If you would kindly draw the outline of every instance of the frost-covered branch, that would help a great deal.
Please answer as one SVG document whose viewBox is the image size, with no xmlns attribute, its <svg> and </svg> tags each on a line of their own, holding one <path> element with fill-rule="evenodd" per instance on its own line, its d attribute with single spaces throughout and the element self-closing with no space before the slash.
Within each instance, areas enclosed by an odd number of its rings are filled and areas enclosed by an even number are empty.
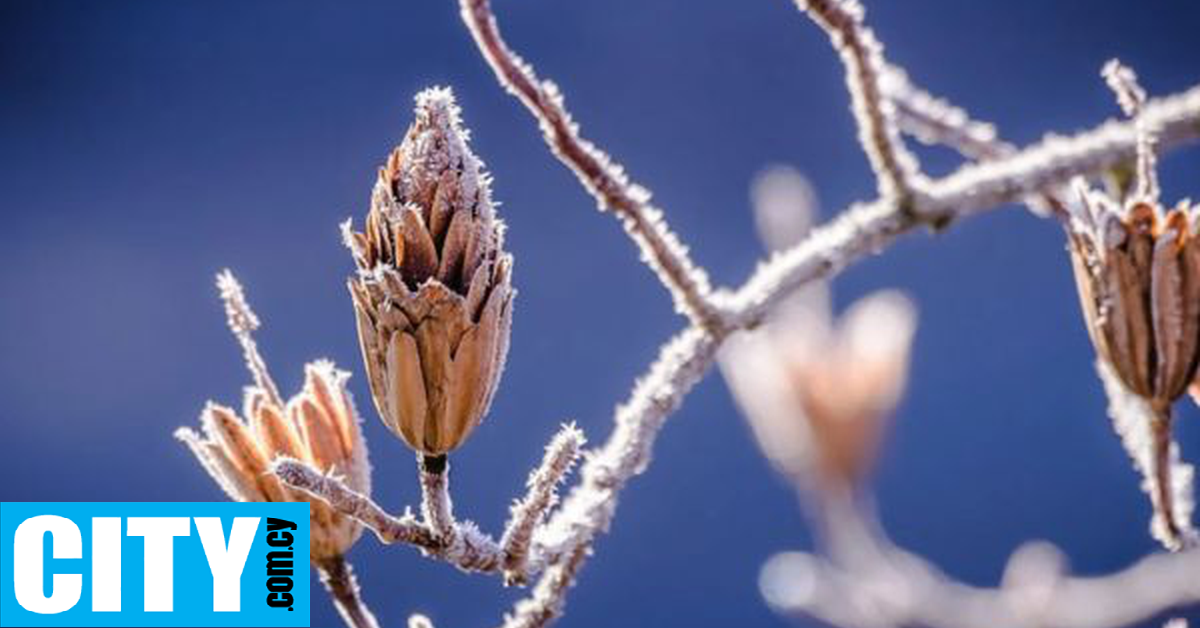
<svg viewBox="0 0 1200 628">
<path fill-rule="evenodd" d="M 887 67 L 882 78 L 882 89 L 887 98 L 893 103 L 899 128 L 925 144 L 946 146 L 957 151 L 967 158 L 978 161 L 987 161 L 1010 155 L 1018 150 L 1015 146 L 1000 139 L 994 125 L 973 119 L 965 110 L 914 85 L 903 70 L 895 67 Z"/>
<path fill-rule="evenodd" d="M 895 67 L 887 67 L 882 84 L 884 93 L 895 106 L 897 123 L 901 130 L 926 144 L 946 146 L 975 161 L 989 161 L 1012 155 L 1017 151 L 1017 147 L 1000 138 L 994 125 L 973 119 L 965 110 L 914 85 L 903 70 Z M 1036 215 L 1045 216 L 1053 212 L 1061 218 L 1067 214 L 1060 189 L 1047 188 L 1040 195 L 1027 197 L 1023 200 Z"/>
<path fill-rule="evenodd" d="M 753 326 L 787 294 L 808 282 L 828 276 L 924 222 L 938 224 L 1052 189 L 1076 175 L 1097 173 L 1136 153 L 1136 134 L 1131 123 L 1111 122 L 1071 138 L 1050 137 L 1031 148 L 1016 152 L 958 110 L 907 85 L 906 97 L 896 97 L 904 112 L 902 119 L 926 121 L 925 133 L 988 163 L 965 166 L 947 177 L 913 186 L 920 175 L 901 144 L 890 100 L 881 93 L 885 67 L 856 2 L 798 1 L 830 34 L 844 56 L 863 143 L 881 181 L 881 199 L 854 206 L 798 244 L 772 257 L 738 290 L 713 296 L 703 270 L 696 268 L 643 189 L 632 183 L 604 153 L 580 137 L 554 85 L 543 81 L 503 43 L 488 0 L 461 0 L 462 16 L 502 85 L 517 97 L 539 121 L 551 150 L 573 171 L 604 208 L 613 208 L 692 324 L 663 347 L 659 357 L 616 413 L 614 430 L 606 443 L 588 455 L 577 483 L 556 513 L 538 526 L 553 503 L 553 489 L 580 444 L 550 449 L 542 471 L 532 477 L 529 496 L 516 508 L 502 546 L 470 525 L 453 520 L 444 473 L 422 470 L 425 520 L 408 515 L 396 518 L 332 478 L 293 461 L 277 463 L 276 471 L 287 485 L 305 490 L 368 525 L 385 542 L 402 542 L 417 546 L 426 554 L 472 571 L 504 573 L 512 582 L 541 571 L 542 575 L 531 597 L 516 604 L 505 626 L 543 626 L 561 613 L 566 592 L 592 550 L 593 542 L 612 522 L 620 491 L 648 465 L 660 428 L 713 363 L 719 346 L 733 330 Z M 1162 148 L 1200 136 L 1200 87 L 1181 95 L 1145 104 L 1140 119 L 1159 130 Z"/>
<path fill-rule="evenodd" d="M 876 175 L 880 197 L 896 200 L 903 208 L 919 188 L 922 178 L 916 158 L 907 150 L 895 121 L 895 108 L 881 87 L 887 68 L 879 41 L 865 24 L 865 8 L 856 0 L 795 0 L 796 5 L 828 34 L 846 69 L 846 81 L 851 96 L 860 142 Z"/>
<path fill-rule="evenodd" d="M 1109 400 L 1109 412 L 1115 430 L 1143 480 L 1142 488 L 1150 496 L 1154 511 L 1150 529 L 1151 535 L 1169 549 L 1175 550 L 1196 545 L 1197 532 L 1192 523 L 1194 467 L 1181 461 L 1179 447 L 1172 439 L 1170 430 L 1171 416 L 1169 407 L 1154 408 L 1152 403 L 1128 391 L 1104 362 L 1097 361 L 1097 370 Z"/>
<path fill-rule="evenodd" d="M 494 71 L 501 85 L 522 102 L 539 123 L 547 144 L 557 158 L 574 172 L 584 186 L 596 199 L 601 209 L 613 209 L 628 233 L 641 249 L 644 259 L 673 294 L 677 310 L 698 324 L 715 330 L 723 327 L 722 318 L 709 301 L 711 289 L 706 273 L 692 262 L 687 249 L 670 229 L 661 211 L 652 205 L 650 191 L 631 181 L 621 165 L 589 141 L 580 136 L 578 124 L 573 121 L 565 106 L 563 97 L 555 84 L 540 79 L 531 67 L 510 49 L 502 38 L 488 0 L 460 0 L 461 14 L 480 51 Z"/>
<path fill-rule="evenodd" d="M 465 571 L 491 573 L 499 571 L 504 560 L 499 545 L 470 522 L 453 522 L 453 531 L 448 535 L 436 529 L 428 519 L 420 520 L 408 512 L 399 517 L 390 515 L 370 499 L 348 488 L 338 479 L 318 472 L 302 462 L 287 459 L 277 461 L 271 470 L 282 482 L 291 488 L 298 489 L 323 500 L 340 513 L 355 518 L 372 531 L 385 544 L 401 543 L 415 546 L 427 556 L 445 561 Z"/>
<path fill-rule="evenodd" d="M 442 548 L 435 534 L 410 512 L 398 518 L 390 515 L 371 499 L 349 488 L 338 478 L 319 472 L 306 463 L 295 459 L 277 458 L 270 470 L 286 485 L 321 499 L 339 512 L 354 518 L 371 530 L 382 542 L 388 544 L 400 542 L 411 544 L 430 551 L 436 551 Z"/>
<path fill-rule="evenodd" d="M 433 457 L 418 455 L 419 477 L 422 496 L 421 512 L 425 523 L 434 533 L 442 544 L 448 546 L 453 545 L 457 537 L 457 525 L 453 513 L 453 503 L 449 491 L 449 464 L 446 455 Z"/>
<path fill-rule="evenodd" d="M 1125 114 L 1134 120 L 1139 132 L 1137 156 L 1137 172 L 1138 188 L 1135 193 L 1140 197 L 1146 199 L 1158 198 L 1159 193 L 1154 152 L 1155 134 L 1153 122 L 1142 116 L 1147 97 L 1145 90 L 1140 86 L 1134 70 L 1113 59 L 1106 63 L 1101 74 L 1117 96 L 1118 102 Z"/>
<path fill-rule="evenodd" d="M 518 583 L 522 581 L 529 558 L 529 550 L 535 530 L 558 501 L 557 488 L 574 465 L 586 440 L 580 430 L 573 423 L 564 426 L 548 445 L 541 465 L 531 473 L 527 483 L 528 492 L 525 498 L 513 505 L 509 523 L 500 543 L 505 555 L 504 568 L 510 582 Z"/>
<path fill-rule="evenodd" d="M 531 596 L 517 603 L 511 613 L 506 615 L 501 628 L 541 628 L 550 624 L 562 614 L 567 593 L 574 583 L 576 575 L 590 551 L 587 546 L 580 546 L 569 556 L 550 567 L 539 582 Z"/>
<path fill-rule="evenodd" d="M 1105 72 L 1129 101 L 1133 122 L 1112 121 L 1072 137 L 1051 136 L 1022 151 L 998 139 L 993 128 L 910 84 L 902 72 L 888 66 L 857 0 L 793 0 L 829 35 L 844 64 L 860 140 L 878 180 L 879 198 L 852 206 L 799 242 L 776 253 L 736 290 L 716 291 L 649 197 L 608 155 L 580 135 L 555 84 L 542 80 L 503 40 L 488 0 L 459 0 L 462 17 L 501 85 L 525 105 L 540 126 L 547 144 L 605 210 L 613 211 L 690 324 L 667 343 L 614 415 L 614 428 L 605 443 L 585 453 L 582 433 L 568 425 L 550 442 L 499 542 L 453 514 L 447 455 L 483 414 L 470 414 L 457 439 L 417 437 L 412 422 L 430 420 L 427 384 L 449 351 L 422 367 L 425 351 L 405 327 L 392 329 L 397 301 L 424 317 L 423 307 L 462 306 L 486 293 L 494 317 L 508 316 L 509 258 L 497 249 L 495 272 L 459 286 L 457 264 L 472 251 L 472 221 L 490 219 L 487 180 L 465 149 L 465 136 L 448 90 L 429 90 L 418 97 L 418 122 L 381 171 L 364 234 L 344 229 L 360 271 L 351 284 L 365 353 L 374 397 L 386 423 L 420 455 L 421 516 L 387 514 L 349 474 L 308 464 L 285 446 L 268 467 L 286 488 L 304 493 L 372 530 L 382 542 L 412 545 L 424 555 L 468 571 L 501 575 L 511 585 L 541 574 L 531 593 L 505 617 L 503 628 L 541 628 L 562 615 L 567 595 L 600 535 L 611 526 L 622 490 L 649 465 L 660 429 L 707 372 L 730 334 L 762 324 L 765 316 L 803 285 L 828 277 L 920 225 L 944 226 L 956 219 L 1039 195 L 1055 207 L 1054 192 L 1074 176 L 1096 174 L 1138 154 L 1141 164 L 1152 164 L 1152 147 L 1139 130 L 1154 129 L 1159 150 L 1200 137 L 1200 87 L 1166 99 L 1148 101 L 1118 66 Z M 836 624 L 869 628 L 917 623 L 936 627 L 1046 626 L 1068 628 L 1102 628 L 1124 624 L 1200 597 L 1194 574 L 1200 566 L 1196 552 L 1148 559 L 1126 571 L 1099 579 L 1069 578 L 1041 571 L 995 591 L 950 582 L 928 564 L 867 534 L 855 560 L 828 561 L 794 556 L 773 563 L 787 577 L 770 598 L 781 610 L 808 612 Z M 1150 434 L 1129 447 L 1148 478 L 1164 530 L 1195 535 L 1189 527 L 1191 469 L 1178 464 L 1176 448 L 1148 423 Z M 266 403 L 288 412 L 250 334 L 259 325 L 231 274 L 219 280 L 228 318 Z M 902 141 L 901 127 L 923 140 L 944 143 L 980 162 L 933 181 L 926 178 Z M 346 564 L 331 561 L 318 566 L 347 624 L 374 628 L 375 620 L 357 598 L 358 588 Z M 484 394 L 463 399 L 490 399 L 499 368 L 455 381 L 464 391 L 486 382 Z M 460 363 L 502 365 L 509 323 L 492 321 L 500 359 Z M 558 508 L 557 488 L 581 456 L 580 478 Z M 410 291 L 413 285 L 429 286 L 433 271 L 458 289 Z M 421 168 L 455 163 L 434 181 Z M 414 614 L 411 628 L 432 628 L 427 618 Z M 252 477 L 269 478 L 267 457 Z M 1130 414 L 1113 410 L 1118 424 Z M 375 343 L 389 337 L 386 350 Z"/>
<path fill-rule="evenodd" d="M 572 424 L 564 426 L 551 442 L 541 466 L 531 475 L 527 494 L 514 508 L 502 542 L 498 543 L 470 522 L 455 520 L 449 489 L 449 465 L 444 458 L 420 458 L 418 471 L 422 492 L 421 519 L 407 512 L 399 517 L 389 514 L 371 499 L 351 489 L 338 478 L 318 471 L 304 462 L 287 458 L 277 459 L 271 469 L 283 484 L 322 500 L 338 512 L 357 520 L 373 532 L 385 544 L 399 543 L 414 546 L 427 556 L 447 562 L 465 571 L 503 574 L 511 583 L 522 583 L 545 566 L 545 557 L 539 551 L 531 552 L 531 541 L 556 501 L 555 488 L 570 471 L 585 440 L 582 432 Z"/>
<path fill-rule="evenodd" d="M 342 555 L 316 561 L 316 566 L 322 582 L 333 599 L 339 613 L 347 625 L 352 628 L 380 628 L 377 619 L 361 597 L 361 591 L 351 566 Z"/>
</svg>

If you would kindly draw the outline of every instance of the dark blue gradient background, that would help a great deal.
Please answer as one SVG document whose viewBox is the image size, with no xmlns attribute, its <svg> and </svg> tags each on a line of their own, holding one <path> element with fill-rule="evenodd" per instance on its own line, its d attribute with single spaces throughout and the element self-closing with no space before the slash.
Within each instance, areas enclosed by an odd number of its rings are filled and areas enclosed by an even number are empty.
<svg viewBox="0 0 1200 628">
<path fill-rule="evenodd" d="M 479 152 L 495 175 L 519 287 L 511 359 L 490 418 L 454 457 L 458 513 L 496 532 L 543 445 L 561 421 L 575 418 L 595 441 L 607 437 L 613 408 L 681 321 L 615 221 L 598 213 L 570 174 L 547 153 L 529 115 L 495 85 L 448 0 L 379 2 L 6 2 L 0 17 L 0 500 L 217 500 L 223 496 L 170 434 L 178 425 L 193 425 L 206 398 L 237 404 L 247 378 L 213 290 L 213 273 L 228 265 L 238 273 L 265 324 L 259 340 L 281 386 L 294 391 L 306 360 L 326 355 L 357 374 L 351 383 L 366 417 L 378 500 L 395 510 L 417 499 L 412 457 L 375 419 L 361 372 L 345 278 L 352 266 L 335 229 L 339 220 L 364 213 L 375 169 L 409 123 L 412 94 L 430 84 L 454 85 Z M 964 222 L 938 237 L 917 233 L 843 273 L 836 285 L 839 306 L 877 287 L 900 287 L 913 293 L 922 311 L 910 386 L 876 477 L 881 514 L 894 537 L 970 583 L 994 583 L 1011 551 L 1026 539 L 1048 539 L 1065 549 L 1080 572 L 1113 571 L 1149 551 L 1147 499 L 1108 424 L 1058 227 L 1012 207 Z M 672 223 L 720 283 L 746 278 L 760 252 L 749 215 L 746 183 L 767 162 L 793 163 L 813 177 L 827 214 L 873 194 L 874 185 L 856 142 L 840 67 L 824 36 L 784 0 L 721 2 L 645 0 L 497 0 L 510 42 L 562 86 L 583 129 L 654 190 Z M 665 429 L 651 469 L 624 494 L 617 520 L 572 596 L 563 626 L 779 626 L 755 589 L 759 567 L 774 551 L 811 545 L 792 495 L 759 457 L 718 376 L 709 376 Z M 1113 55 L 1133 65 L 1152 94 L 1178 91 L 1200 80 L 1200 7 L 1181 1 L 975 1 L 871 2 L 869 16 L 892 58 L 926 87 L 952 98 L 1020 143 L 1091 126 L 1118 112 L 1097 71 Z M 522 593 L 365 538 L 353 552 L 370 600 L 385 624 L 398 627 L 413 610 L 428 613 L 441 626 L 488 626 Z M 1167 199 L 1200 195 L 1200 150 L 1170 154 L 1161 169 Z M 1188 407 L 1178 430 L 1186 454 L 1200 458 L 1200 414 Z M 940 150 L 922 152 L 931 170 L 946 173 L 956 161 Z M 313 625 L 337 625 L 327 601 L 316 597 Z"/>
</svg>

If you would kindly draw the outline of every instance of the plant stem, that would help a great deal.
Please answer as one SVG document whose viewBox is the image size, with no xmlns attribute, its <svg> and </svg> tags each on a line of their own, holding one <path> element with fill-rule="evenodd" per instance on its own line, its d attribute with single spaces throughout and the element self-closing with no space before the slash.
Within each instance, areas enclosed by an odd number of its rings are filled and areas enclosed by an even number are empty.
<svg viewBox="0 0 1200 628">
<path fill-rule="evenodd" d="M 377 620 L 362 598 L 351 565 L 341 555 L 330 558 L 315 560 L 314 564 L 341 617 L 350 628 L 380 628 Z"/>
</svg>

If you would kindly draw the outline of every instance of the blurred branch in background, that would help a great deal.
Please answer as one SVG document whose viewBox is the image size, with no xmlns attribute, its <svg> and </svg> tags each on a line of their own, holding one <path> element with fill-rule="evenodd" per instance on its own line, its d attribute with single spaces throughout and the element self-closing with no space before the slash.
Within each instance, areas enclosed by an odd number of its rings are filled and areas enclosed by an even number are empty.
<svg viewBox="0 0 1200 628">
<path fill-rule="evenodd" d="M 892 545 L 873 530 L 875 524 L 853 508 L 831 509 L 827 528 L 841 532 L 840 544 L 854 548 L 850 556 L 831 551 L 835 559 L 794 552 L 778 554 L 765 565 L 760 580 L 761 591 L 771 607 L 784 614 L 812 616 L 827 623 L 848 628 L 890 628 L 902 626 L 924 626 L 930 628 L 1116 628 L 1149 619 L 1166 611 L 1200 601 L 1200 552 L 1153 555 L 1117 573 L 1097 578 L 1066 575 L 1066 560 L 1055 547 L 1040 542 L 1024 546 L 1011 557 L 999 588 L 979 588 L 954 581 L 921 558 Z"/>
</svg>

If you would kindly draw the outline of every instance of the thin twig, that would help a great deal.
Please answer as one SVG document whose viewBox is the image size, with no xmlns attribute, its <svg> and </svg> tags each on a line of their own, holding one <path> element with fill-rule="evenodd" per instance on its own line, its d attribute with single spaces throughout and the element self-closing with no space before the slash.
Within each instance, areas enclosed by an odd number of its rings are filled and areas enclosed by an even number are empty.
<svg viewBox="0 0 1200 628">
<path fill-rule="evenodd" d="M 944 145 L 975 161 L 986 162 L 1010 156 L 1018 151 L 1016 147 L 1000 138 L 994 125 L 973 119 L 965 110 L 912 84 L 903 70 L 890 66 L 885 69 L 882 86 L 886 96 L 895 106 L 897 123 L 901 131 L 913 136 L 923 143 Z M 1049 187 L 1023 201 L 1039 216 L 1054 214 L 1061 220 L 1067 219 L 1067 208 L 1062 200 L 1063 192 L 1055 187 Z"/>
<path fill-rule="evenodd" d="M 453 505 L 449 490 L 449 464 L 445 455 L 433 457 L 425 456 L 418 454 L 419 477 L 422 495 L 421 510 L 425 524 L 432 530 L 442 544 L 447 546 L 454 545 L 457 527 L 453 514 Z"/>
<path fill-rule="evenodd" d="M 528 494 L 513 506 L 509 523 L 501 540 L 501 546 L 505 555 L 504 567 L 509 584 L 522 584 L 527 568 L 530 547 L 536 527 L 542 522 L 549 511 L 557 502 L 557 488 L 576 461 L 585 442 L 583 434 L 573 423 L 564 426 L 547 446 L 542 463 L 530 476 L 527 482 Z"/>
<path fill-rule="evenodd" d="M 576 174 L 582 184 L 596 199 L 601 209 L 611 208 L 621 220 L 624 228 L 641 249 L 645 260 L 673 294 L 677 310 L 697 324 L 710 329 L 723 328 L 722 317 L 709 301 L 711 289 L 706 273 L 692 262 L 687 249 L 670 229 L 661 211 L 650 203 L 650 191 L 629 179 L 623 168 L 593 144 L 579 135 L 579 128 L 565 108 L 562 95 L 553 83 L 539 79 L 531 67 L 510 50 L 501 36 L 488 0 L 460 0 L 462 17 L 484 57 L 492 67 L 500 84 L 523 103 L 540 125 L 546 142 L 554 155 Z"/>
<path fill-rule="evenodd" d="M 518 602 L 511 613 L 506 616 L 501 628 L 543 628 L 562 615 L 568 591 L 575 581 L 576 576 L 590 550 L 582 546 L 575 549 L 570 556 L 548 568 L 546 574 L 540 581 L 532 595 Z"/>
<path fill-rule="evenodd" d="M 893 66 L 888 66 L 883 74 L 882 87 L 884 95 L 894 104 L 897 124 L 901 131 L 909 134 L 925 144 L 940 144 L 950 147 L 969 159 L 977 161 L 987 161 L 1004 157 L 1016 152 L 1017 147 L 1000 139 L 994 125 L 973 119 L 965 110 L 946 100 L 933 95 L 913 85 L 904 71 Z"/>
<path fill-rule="evenodd" d="M 1142 114 L 1147 98 L 1146 91 L 1139 85 L 1137 77 L 1132 69 L 1122 64 L 1117 59 L 1111 59 L 1102 70 L 1102 74 L 1110 88 L 1116 94 L 1118 102 L 1125 114 L 1135 121 L 1138 131 L 1137 168 L 1137 186 L 1135 193 L 1140 199 L 1153 202 L 1158 199 L 1159 194 L 1154 147 L 1156 141 L 1155 128 Z"/>
<path fill-rule="evenodd" d="M 335 477 L 319 472 L 304 462 L 287 458 L 278 458 L 273 462 L 272 471 L 287 487 L 300 490 L 327 503 L 337 511 L 355 519 L 367 527 L 386 545 L 399 542 L 410 544 L 430 552 L 439 552 L 444 548 L 433 531 L 411 514 L 395 517 L 387 513 L 371 499 L 350 489 Z"/>
<path fill-rule="evenodd" d="M 247 366 L 255 381 L 255 385 L 265 393 L 272 404 L 279 408 L 284 408 L 284 403 L 276 385 L 270 375 L 253 337 L 253 332 L 259 328 L 260 322 L 246 300 L 243 288 L 240 283 L 228 268 L 217 275 L 217 286 L 225 308 L 228 326 L 241 345 Z"/>
<path fill-rule="evenodd" d="M 917 160 L 905 147 L 895 121 L 894 107 L 883 92 L 881 85 L 886 68 L 881 45 L 864 22 L 865 10 L 857 0 L 795 0 L 795 4 L 828 34 L 846 69 L 845 74 L 861 144 L 876 175 L 879 195 L 884 198 L 895 199 L 900 207 L 906 207 L 919 186 L 922 178 Z"/>
<path fill-rule="evenodd" d="M 380 628 L 377 620 L 362 598 L 360 589 L 351 566 L 343 556 L 335 556 L 315 563 L 322 582 L 330 594 L 339 613 L 350 628 Z"/>
</svg>

